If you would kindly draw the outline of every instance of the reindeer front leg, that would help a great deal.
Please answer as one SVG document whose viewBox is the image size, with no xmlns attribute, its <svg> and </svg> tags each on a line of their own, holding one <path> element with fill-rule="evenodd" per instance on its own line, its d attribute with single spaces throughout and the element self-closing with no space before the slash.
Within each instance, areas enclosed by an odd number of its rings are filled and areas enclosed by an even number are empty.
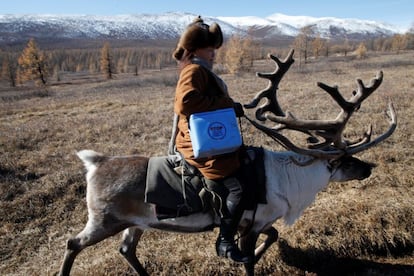
<svg viewBox="0 0 414 276">
<path fill-rule="evenodd" d="M 267 235 L 267 236 L 266 240 L 255 249 L 255 263 L 257 263 L 266 251 L 273 243 L 277 241 L 278 237 L 278 232 L 274 227 L 270 227 L 263 232 L 263 234 Z"/>
<path fill-rule="evenodd" d="M 258 236 L 258 233 L 251 231 L 246 234 L 242 233 L 240 240 L 240 248 L 243 254 L 251 258 L 251 262 L 244 264 L 246 272 L 246 275 L 251 276 L 255 275 L 254 274 L 254 266 L 256 262 L 255 255 L 255 248 Z"/>
<path fill-rule="evenodd" d="M 250 259 L 254 260 L 252 262 L 244 265 L 246 270 L 246 275 L 253 276 L 254 274 L 254 266 L 260 259 L 266 251 L 273 243 L 277 241 L 278 237 L 278 231 L 273 227 L 269 227 L 261 233 L 267 235 L 265 241 L 256 248 L 256 244 L 259 234 L 255 232 L 250 232 L 246 234 L 243 234 L 240 240 L 240 246 L 243 253 L 248 256 L 254 256 Z"/>
</svg>

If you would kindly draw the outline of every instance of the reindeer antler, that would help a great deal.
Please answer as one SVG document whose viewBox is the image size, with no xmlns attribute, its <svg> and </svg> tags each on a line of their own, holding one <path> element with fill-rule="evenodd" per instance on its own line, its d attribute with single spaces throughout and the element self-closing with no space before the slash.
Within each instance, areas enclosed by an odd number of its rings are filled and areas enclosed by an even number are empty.
<svg viewBox="0 0 414 276">
<path fill-rule="evenodd" d="M 302 120 L 298 119 L 289 112 L 283 112 L 277 100 L 277 91 L 278 85 L 284 75 L 293 63 L 293 50 L 291 50 L 283 62 L 270 54 L 270 58 L 276 63 L 277 67 L 273 73 L 268 74 L 258 73 L 257 76 L 269 79 L 270 83 L 266 89 L 261 91 L 256 95 L 251 103 L 244 107 L 249 108 L 257 107 L 258 102 L 265 97 L 269 100 L 265 104 L 258 108 L 256 112 L 256 119 L 262 122 L 268 120 L 278 123 L 277 127 L 269 128 L 255 121 L 249 119 L 255 126 L 267 134 L 288 149 L 301 154 L 305 154 L 320 158 L 335 158 L 345 154 L 351 155 L 369 148 L 388 138 L 394 131 L 396 127 L 397 121 L 395 110 L 391 102 L 389 105 L 390 127 L 386 132 L 371 142 L 372 127 L 371 126 L 362 139 L 352 142 L 345 140 L 343 136 L 343 132 L 348 121 L 355 111 L 358 110 L 362 102 L 374 92 L 381 85 L 383 78 L 383 74 L 381 70 L 367 87 L 359 78 L 357 81 L 358 89 L 353 94 L 349 100 L 346 100 L 339 91 L 338 86 L 329 86 L 319 81 L 317 85 L 329 94 L 336 102 L 340 106 L 341 110 L 336 119 L 332 120 Z M 309 145 L 308 148 L 302 148 L 295 145 L 286 137 L 279 132 L 283 129 L 288 129 L 310 134 L 313 138 L 320 137 L 325 141 L 315 144 Z"/>
<path fill-rule="evenodd" d="M 290 67 L 294 62 L 293 56 L 294 52 L 292 48 L 283 62 L 276 57 L 270 54 L 268 57 L 272 59 L 276 63 L 277 67 L 274 72 L 270 73 L 257 73 L 256 75 L 259 77 L 264 78 L 269 80 L 268 87 L 256 94 L 254 98 L 251 103 L 244 105 L 244 107 L 249 108 L 255 108 L 262 98 L 267 98 L 269 101 L 256 110 L 256 118 L 261 121 L 265 121 L 267 119 L 263 117 L 264 113 L 268 111 L 273 113 L 278 116 L 283 116 L 285 115 L 278 103 L 277 98 L 277 94 L 278 84 Z"/>
</svg>

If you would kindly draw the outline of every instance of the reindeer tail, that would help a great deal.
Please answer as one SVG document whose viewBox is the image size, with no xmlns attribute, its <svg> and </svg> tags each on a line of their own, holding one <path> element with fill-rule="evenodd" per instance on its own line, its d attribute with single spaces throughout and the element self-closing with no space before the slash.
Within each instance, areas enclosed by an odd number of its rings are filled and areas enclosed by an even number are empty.
<svg viewBox="0 0 414 276">
<path fill-rule="evenodd" d="M 82 150 L 78 152 L 77 153 L 78 157 L 82 160 L 87 170 L 89 171 L 93 168 L 96 167 L 96 164 L 101 162 L 105 160 L 106 158 L 103 154 L 96 152 L 92 150 Z"/>
</svg>

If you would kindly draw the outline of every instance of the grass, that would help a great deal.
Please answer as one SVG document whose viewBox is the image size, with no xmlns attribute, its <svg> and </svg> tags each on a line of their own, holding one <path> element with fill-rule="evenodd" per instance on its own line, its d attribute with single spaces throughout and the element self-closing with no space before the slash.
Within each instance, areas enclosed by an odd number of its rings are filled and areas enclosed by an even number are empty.
<svg viewBox="0 0 414 276">
<path fill-rule="evenodd" d="M 76 150 L 89 149 L 115 155 L 138 153 L 150 156 L 165 155 L 170 134 L 176 74 L 175 70 L 162 70 L 139 75 L 118 75 L 112 81 L 102 81 L 97 76 L 72 80 L 66 75 L 64 84 L 55 83 L 45 90 L 26 87 L 11 89 L 3 85 L 0 90 L 0 269 L 3 275 L 52 275 L 58 271 L 63 256 L 66 239 L 82 229 L 87 220 L 84 172 L 82 165 L 75 155 Z M 294 65 L 282 81 L 278 95 L 282 106 L 301 118 L 334 118 L 339 110 L 330 97 L 316 86 L 317 80 L 331 85 L 338 84 L 343 95 L 348 95 L 356 88 L 355 79 L 360 78 L 367 83 L 380 70 L 384 70 L 384 81 L 375 93 L 364 102 L 361 109 L 349 123 L 346 134 L 351 137 L 361 134 L 369 123 L 373 123 L 375 135 L 387 129 L 384 113 L 389 98 L 393 100 L 398 114 L 398 129 L 388 140 L 357 156 L 379 164 L 372 176 L 366 180 L 343 183 L 333 183 L 319 194 L 316 200 L 293 226 L 285 226 L 281 221 L 274 224 L 280 233 L 279 242 L 271 247 L 255 268 L 258 275 L 407 275 L 414 274 L 414 186 L 414 104 L 412 100 L 414 91 L 414 72 L 413 51 L 398 55 L 376 55 L 363 60 L 325 59 L 314 61 L 300 69 Z M 239 275 L 244 271 L 241 266 L 215 256 L 214 243 L 217 231 L 193 235 L 177 234 L 154 231 L 145 233 L 136 251 L 140 259 L 151 275 Z M 117 251 L 119 236 L 84 250 L 75 261 L 72 275 L 134 275 Z M 253 73 L 223 76 L 234 99 L 243 103 L 249 102 L 255 94 L 266 86 L 266 82 L 255 77 Z M 243 121 L 243 133 L 246 144 L 281 150 L 277 145 L 247 123 Z M 255 71 L 273 70 L 271 61 L 257 63 Z"/>
</svg>

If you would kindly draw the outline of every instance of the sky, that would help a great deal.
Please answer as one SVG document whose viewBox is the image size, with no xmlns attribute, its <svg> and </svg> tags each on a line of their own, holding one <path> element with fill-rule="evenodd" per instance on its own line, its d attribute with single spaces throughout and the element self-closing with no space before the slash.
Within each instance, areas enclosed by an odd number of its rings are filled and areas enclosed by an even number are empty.
<svg viewBox="0 0 414 276">
<path fill-rule="evenodd" d="M 231 17 L 246 16 L 252 16 L 265 17 L 277 13 L 294 16 L 330 17 L 347 18 L 354 18 L 366 20 L 372 20 L 391 24 L 404 29 L 411 27 L 414 23 L 414 0 L 347 0 L 343 1 L 321 0 L 288 0 L 282 1 L 270 0 L 173 0 L 1 0 L 0 14 L 59 14 L 72 15 L 76 14 L 105 15 L 134 14 L 158 14 L 168 12 L 187 12 L 205 16 L 227 16 Z"/>
</svg>

